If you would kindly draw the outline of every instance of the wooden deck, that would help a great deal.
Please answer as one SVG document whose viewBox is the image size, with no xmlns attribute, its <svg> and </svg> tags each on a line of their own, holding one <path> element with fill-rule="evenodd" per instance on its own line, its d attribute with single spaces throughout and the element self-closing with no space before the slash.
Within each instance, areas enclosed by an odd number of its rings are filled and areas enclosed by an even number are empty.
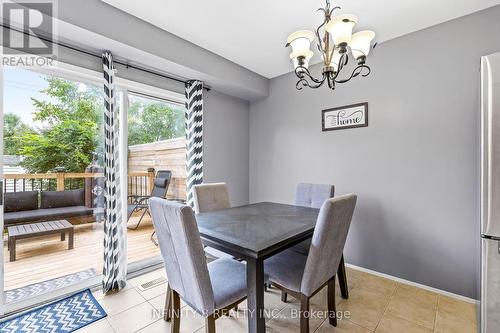
<svg viewBox="0 0 500 333">
<path fill-rule="evenodd" d="M 59 235 L 45 236 L 17 241 L 17 260 L 9 263 L 9 254 L 7 248 L 6 235 L 4 239 L 4 251 L 5 271 L 4 280 L 5 290 L 8 290 L 43 281 L 92 268 L 99 274 L 102 272 L 103 252 L 103 223 L 88 223 L 75 226 L 74 243 L 74 249 L 68 250 L 67 240 L 62 242 Z M 127 246 L 129 263 L 159 255 L 159 249 L 151 242 L 150 237 L 153 231 L 153 226 L 151 220 L 145 217 L 137 230 L 127 230 L 128 241 Z M 135 224 L 137 217 L 132 217 L 130 223 Z"/>
</svg>

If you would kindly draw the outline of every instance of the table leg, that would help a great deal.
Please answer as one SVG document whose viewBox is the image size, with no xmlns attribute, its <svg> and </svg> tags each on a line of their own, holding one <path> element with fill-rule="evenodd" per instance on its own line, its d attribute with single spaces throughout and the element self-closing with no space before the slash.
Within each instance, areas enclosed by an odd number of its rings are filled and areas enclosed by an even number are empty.
<svg viewBox="0 0 500 333">
<path fill-rule="evenodd" d="M 74 230 L 69 230 L 68 235 L 69 236 L 68 243 L 68 247 L 69 249 L 73 249 L 74 245 Z"/>
<path fill-rule="evenodd" d="M 266 330 L 265 326 L 264 307 L 264 267 L 262 259 L 247 259 L 247 289 L 248 319 L 248 333 L 264 333 Z"/>
<path fill-rule="evenodd" d="M 11 262 L 16 260 L 16 239 L 13 237 L 9 237 L 9 241 L 10 255 L 10 260 Z"/>
</svg>

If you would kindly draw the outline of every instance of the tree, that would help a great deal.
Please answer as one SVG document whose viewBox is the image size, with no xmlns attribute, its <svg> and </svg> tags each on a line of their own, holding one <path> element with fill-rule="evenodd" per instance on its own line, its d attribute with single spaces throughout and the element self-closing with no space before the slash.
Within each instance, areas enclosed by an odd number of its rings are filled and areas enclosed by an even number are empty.
<svg viewBox="0 0 500 333">
<path fill-rule="evenodd" d="M 185 125 L 184 112 L 182 108 L 176 108 L 175 106 L 159 101 L 152 101 L 148 99 L 138 98 L 133 100 L 129 108 L 128 121 L 128 144 L 131 145 L 154 142 L 162 140 L 184 136 L 185 132 Z"/>
<path fill-rule="evenodd" d="M 102 93 L 100 87 L 84 86 L 72 81 L 50 76 L 45 76 L 48 86 L 40 92 L 48 97 L 43 100 L 32 98 L 34 109 L 33 120 L 41 122 L 42 126 L 38 128 L 32 128 L 22 123 L 20 118 L 14 115 L 6 115 L 5 120 L 6 145 L 10 154 L 24 156 L 21 166 L 31 173 L 46 173 L 62 166 L 66 172 L 81 172 L 90 165 L 96 152 L 102 156 L 104 135 L 102 126 L 104 110 Z M 129 110 L 129 144 L 135 144 L 146 143 L 183 136 L 185 132 L 184 127 L 184 112 L 183 108 L 157 101 L 140 97 L 133 97 Z"/>
<path fill-rule="evenodd" d="M 32 133 L 32 129 L 27 125 L 23 123 L 20 117 L 12 113 L 6 113 L 4 116 L 4 154 L 9 155 L 20 155 L 20 151 L 22 147 L 22 140 L 23 135 L 27 134 Z"/>
<path fill-rule="evenodd" d="M 80 89 L 77 83 L 59 78 L 47 76 L 48 87 L 40 92 L 50 97 L 46 100 L 31 99 L 36 110 L 33 119 L 46 125 L 37 130 L 23 135 L 21 141 L 23 146 L 18 152 L 25 157 L 20 164 L 30 172 L 46 173 L 53 170 L 57 167 L 63 167 L 66 172 L 82 172 L 91 162 L 94 154 L 100 145 L 98 139 L 102 137 L 99 132 L 98 124 L 102 124 L 103 107 L 101 94 L 97 88 L 91 87 Z"/>
</svg>

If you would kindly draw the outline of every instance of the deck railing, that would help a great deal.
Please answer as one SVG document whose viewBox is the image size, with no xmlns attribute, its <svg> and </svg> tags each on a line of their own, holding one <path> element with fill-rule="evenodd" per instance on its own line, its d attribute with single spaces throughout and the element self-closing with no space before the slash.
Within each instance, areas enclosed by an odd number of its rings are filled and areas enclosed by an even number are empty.
<svg viewBox="0 0 500 333">
<path fill-rule="evenodd" d="M 76 189 L 85 189 L 85 202 L 88 207 L 92 206 L 93 198 L 93 189 L 99 180 L 102 180 L 104 176 L 101 172 L 85 172 L 83 173 L 71 173 L 17 174 L 4 174 L 4 192 L 43 191 L 60 191 Z M 149 195 L 154 185 L 155 172 L 153 168 L 145 172 L 132 172 L 128 174 L 128 195 Z"/>
</svg>

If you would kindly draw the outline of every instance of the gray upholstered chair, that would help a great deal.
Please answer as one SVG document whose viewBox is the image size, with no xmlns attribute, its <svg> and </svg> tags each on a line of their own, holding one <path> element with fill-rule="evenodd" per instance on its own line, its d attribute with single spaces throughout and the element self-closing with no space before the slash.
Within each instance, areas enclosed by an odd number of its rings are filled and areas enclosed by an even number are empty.
<svg viewBox="0 0 500 333">
<path fill-rule="evenodd" d="M 327 285 L 328 291 L 328 301 L 329 321 L 331 325 L 336 326 L 335 291 L 335 277 L 341 258 L 357 199 L 356 195 L 351 194 L 329 199 L 324 202 L 319 213 L 310 248 L 307 256 L 289 249 L 282 252 L 264 261 L 264 269 L 273 285 L 299 299 L 301 304 L 300 312 L 300 333 L 309 333 L 309 299 Z"/>
<path fill-rule="evenodd" d="M 212 183 L 206 184 L 195 185 L 193 189 L 194 209 L 196 214 L 210 211 L 219 210 L 232 207 L 231 206 L 227 187 L 225 183 Z"/>
<path fill-rule="evenodd" d="M 295 199 L 294 204 L 298 206 L 302 206 L 314 208 L 320 208 L 327 199 L 334 197 L 334 193 L 335 189 L 334 185 L 321 184 L 299 183 L 296 188 Z"/>
<path fill-rule="evenodd" d="M 296 189 L 294 205 L 315 208 L 319 209 L 327 199 L 335 197 L 334 196 L 335 187 L 333 185 L 319 184 L 299 183 Z M 307 256 L 311 242 L 309 239 L 294 246 L 292 249 Z"/>
<path fill-rule="evenodd" d="M 210 183 L 206 184 L 195 185 L 193 189 L 194 209 L 196 214 L 223 209 L 231 207 L 228 190 L 226 184 L 227 183 Z M 233 256 L 211 247 L 205 247 L 205 252 L 215 258 L 231 258 Z"/>
<path fill-rule="evenodd" d="M 335 188 L 334 185 L 319 184 L 299 183 L 297 186 L 294 205 L 303 206 L 319 209 L 326 200 L 334 197 Z M 339 266 L 337 277 L 338 277 L 342 298 L 346 299 L 349 297 L 348 292 L 347 278 L 346 276 L 345 265 L 343 255 L 342 257 Z M 291 250 L 307 255 L 311 244 L 311 240 L 307 240 L 294 246 Z M 287 298 L 286 293 L 282 292 L 282 301 L 286 302 Z"/>
<path fill-rule="evenodd" d="M 165 319 L 172 319 L 171 332 L 179 333 L 180 323 L 180 298 L 197 312 L 206 318 L 206 332 L 215 332 L 215 320 L 221 314 L 236 306 L 246 299 L 246 264 L 230 259 L 219 259 L 207 264 L 194 212 L 190 207 L 181 203 L 152 197 L 149 201 L 154 225 L 156 230 L 161 253 L 165 264 L 170 290 L 167 294 L 165 310 L 168 314 Z"/>
</svg>

